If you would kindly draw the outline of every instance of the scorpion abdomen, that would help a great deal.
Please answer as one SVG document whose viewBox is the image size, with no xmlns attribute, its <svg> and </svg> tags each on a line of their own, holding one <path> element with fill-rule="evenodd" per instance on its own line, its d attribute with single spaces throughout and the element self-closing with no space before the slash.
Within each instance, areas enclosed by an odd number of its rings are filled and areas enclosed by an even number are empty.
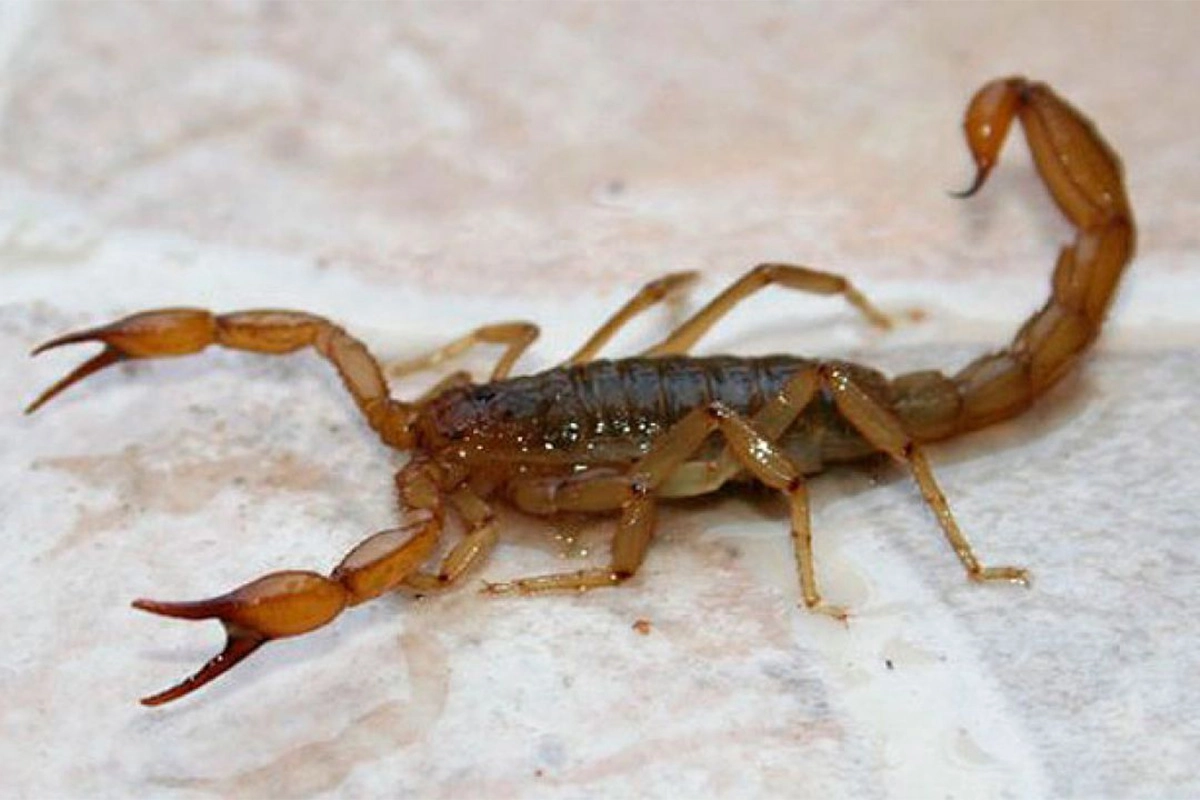
<svg viewBox="0 0 1200 800">
<path fill-rule="evenodd" d="M 559 367 L 533 375 L 474 385 L 444 393 L 428 409 L 439 437 L 448 440 L 487 439 L 493 451 L 499 438 L 534 459 L 544 452 L 574 453 L 580 461 L 628 462 L 647 450 L 656 437 L 694 410 L 717 402 L 740 414 L 751 416 L 782 391 L 788 380 L 802 370 L 815 368 L 817 362 L 787 354 L 748 358 L 734 356 L 637 358 L 600 360 L 574 366 Z M 836 411 L 831 399 L 823 396 L 811 404 L 784 437 L 783 444 L 808 471 L 817 471 L 823 464 L 858 459 L 875 451 Z M 881 401 L 890 402 L 890 386 L 881 374 L 854 364 L 830 362 L 853 373 L 855 379 Z"/>
</svg>

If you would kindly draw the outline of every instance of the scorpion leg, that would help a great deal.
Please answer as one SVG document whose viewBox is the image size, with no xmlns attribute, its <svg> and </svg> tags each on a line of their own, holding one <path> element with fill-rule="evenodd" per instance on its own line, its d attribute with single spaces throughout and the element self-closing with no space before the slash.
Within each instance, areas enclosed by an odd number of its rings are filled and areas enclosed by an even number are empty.
<svg viewBox="0 0 1200 800">
<path fill-rule="evenodd" d="M 859 386 L 848 373 L 835 365 L 822 365 L 822 387 L 831 394 L 839 411 L 865 439 L 897 461 L 908 466 L 926 503 L 933 512 L 945 536 L 961 562 L 971 581 L 1006 581 L 1028 585 L 1029 577 L 1027 570 L 1013 566 L 986 567 L 979 560 L 966 537 L 961 531 L 937 482 L 922 449 L 891 410 L 881 404 Z"/>
<path fill-rule="evenodd" d="M 790 289 L 824 295 L 841 294 L 875 326 L 886 329 L 892 326 L 889 318 L 868 301 L 865 296 L 845 278 L 838 275 L 801 266 L 775 263 L 767 263 L 756 266 L 732 284 L 697 313 L 683 323 L 663 341 L 647 350 L 644 356 L 661 356 L 687 353 L 707 331 L 739 303 L 766 286 L 776 284 Z"/>
<path fill-rule="evenodd" d="M 534 323 L 522 321 L 485 325 L 470 332 L 426 355 L 414 359 L 389 364 L 387 370 L 391 376 L 400 377 L 434 367 L 451 358 L 459 356 L 478 344 L 496 344 L 506 346 L 491 373 L 491 380 L 499 380 L 507 377 L 514 363 L 537 338 L 540 331 Z"/>
<path fill-rule="evenodd" d="M 809 404 L 820 386 L 819 370 L 814 367 L 796 373 L 785 385 L 782 391 L 755 413 L 750 421 L 754 429 L 771 442 L 777 442 Z M 659 495 L 665 497 L 694 497 L 715 492 L 744 469 L 730 446 L 726 445 L 716 459 L 686 462 L 674 471 L 658 489 Z"/>
<path fill-rule="evenodd" d="M 277 355 L 312 347 L 335 367 L 344 384 L 371 427 L 389 444 L 403 449 L 411 445 L 410 423 L 415 415 L 413 406 L 391 399 L 380 366 L 363 343 L 325 318 L 303 312 L 275 310 L 255 310 L 215 315 L 203 309 L 169 308 L 135 314 L 101 327 L 68 334 L 44 343 L 33 351 L 33 355 L 65 345 L 95 341 L 105 346 L 103 350 L 47 389 L 25 411 L 30 414 L 71 385 L 104 368 L 120 361 L 190 355 L 214 345 L 236 350 Z"/>
<path fill-rule="evenodd" d="M 422 357 L 407 361 L 388 364 L 388 374 L 399 377 L 430 368 L 464 353 L 478 343 L 501 344 L 508 346 L 491 374 L 491 380 L 499 380 L 507 377 L 514 362 L 536 339 L 539 333 L 537 326 L 528 322 L 511 322 L 483 326 Z M 587 362 L 626 324 L 640 313 L 671 296 L 695 280 L 699 276 L 694 270 L 667 275 L 646 284 L 624 305 L 607 320 L 565 363 L 576 364 Z"/>
<path fill-rule="evenodd" d="M 346 608 L 371 600 L 402 585 L 432 553 L 440 536 L 444 515 L 437 483 L 438 473 L 427 461 L 413 460 L 397 475 L 396 482 L 406 521 L 403 526 L 376 533 L 352 549 L 328 577 L 315 572 L 290 570 L 268 574 L 223 595 L 199 601 L 169 602 L 141 599 L 134 601 L 133 607 L 159 615 L 189 620 L 218 619 L 226 629 L 227 639 L 224 649 L 188 678 L 166 690 L 141 699 L 143 704 L 153 707 L 183 697 L 225 673 L 268 641 L 304 634 L 329 623 Z"/>
<path fill-rule="evenodd" d="M 647 283 L 624 305 L 607 320 L 565 363 L 571 365 L 585 363 L 593 359 L 596 353 L 615 336 L 620 329 L 640 313 L 669 298 L 678 296 L 677 293 L 694 282 L 699 274 L 694 271 L 685 271 L 667 275 Z"/>
<path fill-rule="evenodd" d="M 607 473 L 602 476 L 583 475 L 567 480 L 517 480 L 510 487 L 510 495 L 517 506 L 529 512 L 544 514 L 560 511 L 606 511 L 619 509 L 621 513 L 613 539 L 609 566 L 518 579 L 501 583 L 486 582 L 485 591 L 490 594 L 533 594 L 614 586 L 633 576 L 641 565 L 652 536 L 657 509 L 652 490 L 641 479 L 645 476 L 614 475 Z"/>
<path fill-rule="evenodd" d="M 494 548 L 498 537 L 497 522 L 493 511 L 472 488 L 463 486 L 450 495 L 450 501 L 469 527 L 468 531 L 446 556 L 435 573 L 421 571 L 412 573 L 405 580 L 405 586 L 421 593 L 427 593 L 447 588 L 486 558 Z"/>
<path fill-rule="evenodd" d="M 458 370 L 443 377 L 419 396 L 415 404 L 421 406 L 449 389 L 470 384 L 472 380 L 471 374 L 464 370 Z"/>
<path fill-rule="evenodd" d="M 769 435 L 721 403 L 711 403 L 688 414 L 657 441 L 652 449 L 638 461 L 627 475 L 582 476 L 565 480 L 517 483 L 513 500 L 520 506 L 538 513 L 573 510 L 595 512 L 621 507 L 622 515 L 614 541 L 610 566 L 535 577 L 488 585 L 488 592 L 529 594 L 568 590 L 579 590 L 616 585 L 630 578 L 640 566 L 653 531 L 654 497 L 673 487 L 677 494 L 692 494 L 675 475 L 696 463 L 686 459 L 703 446 L 710 435 L 719 429 L 738 465 L 766 485 L 783 493 L 789 502 L 794 553 L 804 602 L 809 609 L 841 619 L 847 617 L 844 609 L 824 603 L 817 588 L 813 564 L 808 494 L 803 475 L 774 441 L 816 394 L 817 377 L 815 368 L 792 378 L 774 417 L 765 421 L 775 428 Z"/>
</svg>

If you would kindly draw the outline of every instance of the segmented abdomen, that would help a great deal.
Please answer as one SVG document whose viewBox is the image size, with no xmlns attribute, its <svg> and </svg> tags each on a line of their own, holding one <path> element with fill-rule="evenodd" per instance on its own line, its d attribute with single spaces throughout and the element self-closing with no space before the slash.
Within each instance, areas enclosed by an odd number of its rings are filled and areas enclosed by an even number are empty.
<svg viewBox="0 0 1200 800">
<path fill-rule="evenodd" d="M 434 401 L 432 409 L 440 432 L 451 439 L 482 433 L 519 442 L 521 450 L 534 454 L 542 451 L 595 455 L 597 460 L 627 460 L 648 449 L 652 441 L 691 411 L 717 401 L 749 418 L 780 391 L 795 373 L 813 367 L 815 362 L 791 356 L 743 357 L 718 356 L 697 358 L 677 357 L 604 360 L 452 391 Z M 859 457 L 864 449 L 861 439 L 839 418 L 827 397 L 816 396 L 782 442 L 804 464 L 818 467 L 823 460 Z M 845 364 L 870 389 L 886 395 L 888 385 L 879 373 Z"/>
<path fill-rule="evenodd" d="M 575 422 L 600 435 L 632 436 L 637 438 L 644 433 L 653 434 L 683 418 L 688 412 L 717 401 L 743 414 L 753 414 L 770 398 L 778 394 L 790 377 L 811 363 L 794 357 L 780 356 L 748 359 L 718 356 L 706 358 L 676 357 L 653 359 L 634 358 L 614 361 L 600 361 L 561 370 L 564 381 L 571 389 L 560 394 L 563 403 L 553 406 L 545 420 L 548 430 Z M 550 372 L 537 377 L 557 382 Z"/>
</svg>

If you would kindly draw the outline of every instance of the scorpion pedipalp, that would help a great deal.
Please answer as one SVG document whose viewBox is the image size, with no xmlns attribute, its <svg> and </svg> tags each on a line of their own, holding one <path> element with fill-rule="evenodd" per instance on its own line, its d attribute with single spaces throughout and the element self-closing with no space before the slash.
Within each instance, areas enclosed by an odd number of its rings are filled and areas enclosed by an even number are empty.
<svg viewBox="0 0 1200 800">
<path fill-rule="evenodd" d="M 339 614 L 349 601 L 349 593 L 340 583 L 313 572 L 285 571 L 266 575 L 226 594 L 200 601 L 168 602 L 140 599 L 132 603 L 134 608 L 163 616 L 189 620 L 218 619 L 227 631 L 225 648 L 191 676 L 170 688 L 142 699 L 143 705 L 159 705 L 184 696 L 210 682 L 239 663 L 268 641 L 306 633 L 327 623 Z"/>
<path fill-rule="evenodd" d="M 409 405 L 390 398 L 381 368 L 363 344 L 338 326 L 321 317 L 304 312 L 276 310 L 252 310 L 219 315 L 197 308 L 164 308 L 130 315 L 107 325 L 63 335 L 34 348 L 32 355 L 69 344 L 100 342 L 106 349 L 48 388 L 25 409 L 31 414 L 63 390 L 113 363 L 128 359 L 151 359 L 192 355 L 214 345 L 236 350 L 277 355 L 311 347 L 332 364 L 368 422 L 390 446 L 410 447 L 413 410 Z"/>
<path fill-rule="evenodd" d="M 26 406 L 24 414 L 32 414 L 54 397 L 72 385 L 126 358 L 119 351 L 111 347 L 107 347 L 101 352 L 84 362 L 46 389 L 33 401 Z M 33 351 L 31 355 L 36 355 L 44 351 L 69 342 L 57 341 L 42 345 Z"/>
<path fill-rule="evenodd" d="M 104 344 L 104 350 L 79 366 L 48 388 L 25 409 L 25 413 L 31 414 L 55 396 L 74 384 L 103 369 L 122 360 L 192 354 L 201 350 L 213 340 L 211 315 L 195 309 L 165 309 L 158 311 L 135 314 L 107 325 L 66 334 L 41 344 L 32 351 L 33 356 L 67 345 L 94 342 Z"/>
<path fill-rule="evenodd" d="M 397 587 L 419 568 L 431 553 L 442 525 L 440 515 L 420 509 L 411 511 L 407 525 L 372 535 L 352 549 L 329 577 L 310 571 L 293 570 L 270 573 L 225 594 L 200 601 L 167 602 L 144 599 L 135 600 L 132 607 L 162 616 L 190 620 L 218 619 L 227 633 L 226 647 L 192 675 L 168 689 L 142 699 L 143 704 L 153 706 L 175 700 L 207 684 L 241 662 L 268 641 L 305 634 L 330 622 L 348 607 L 371 600 Z"/>
</svg>

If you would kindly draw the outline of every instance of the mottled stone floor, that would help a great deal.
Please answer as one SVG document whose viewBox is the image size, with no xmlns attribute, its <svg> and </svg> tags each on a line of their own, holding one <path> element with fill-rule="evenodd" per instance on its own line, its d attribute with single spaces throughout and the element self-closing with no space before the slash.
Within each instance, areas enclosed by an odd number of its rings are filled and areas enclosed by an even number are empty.
<svg viewBox="0 0 1200 800">
<path fill-rule="evenodd" d="M 658 5 L 52 4 L 16 2 L 0 7 L 0 546 L 5 554 L 0 681 L 0 784 L 19 797 L 237 796 L 538 797 L 1188 797 L 1200 795 L 1197 594 L 1200 451 L 1200 189 L 1198 7 L 1186 5 Z M 392 524 L 390 473 L 401 459 L 377 445 L 320 361 L 223 355 L 111 370 L 26 419 L 19 408 L 80 356 L 67 351 L 28 361 L 27 350 L 55 333 L 156 304 L 303 307 L 341 320 L 388 359 L 414 354 L 485 320 L 532 318 L 545 332 L 520 369 L 536 370 L 566 356 L 624 296 L 665 270 L 701 268 L 705 296 L 758 260 L 793 260 L 848 273 L 903 324 L 880 335 L 837 302 L 764 294 L 703 343 L 705 352 L 789 351 L 854 358 L 891 370 L 958 365 L 1005 340 L 1042 297 L 1058 243 L 1069 235 L 1017 144 L 980 198 L 962 205 L 944 196 L 970 177 L 958 130 L 963 104 L 982 81 L 1017 70 L 1052 82 L 1088 112 L 1124 156 L 1141 231 L 1140 252 L 1109 329 L 1085 369 L 1022 419 L 933 450 L 934 464 L 958 516 L 984 558 L 1032 567 L 1032 589 L 969 586 L 909 481 L 887 467 L 836 473 L 813 484 L 818 566 L 827 597 L 856 611 L 848 629 L 798 610 L 784 508 L 768 496 L 731 494 L 670 509 L 643 572 L 623 590 L 534 600 L 487 600 L 468 585 L 440 599 L 375 601 L 306 638 L 273 645 L 202 694 L 156 711 L 134 701 L 184 675 L 220 645 L 220 628 L 155 619 L 129 610 L 133 597 L 192 598 L 218 593 L 267 570 L 329 567 L 361 536 Z M 604 557 L 606 522 L 574 531 L 512 516 L 487 577 L 534 573 Z M 632 352 L 669 326 L 660 312 L 621 338 L 613 352 Z"/>
</svg>

